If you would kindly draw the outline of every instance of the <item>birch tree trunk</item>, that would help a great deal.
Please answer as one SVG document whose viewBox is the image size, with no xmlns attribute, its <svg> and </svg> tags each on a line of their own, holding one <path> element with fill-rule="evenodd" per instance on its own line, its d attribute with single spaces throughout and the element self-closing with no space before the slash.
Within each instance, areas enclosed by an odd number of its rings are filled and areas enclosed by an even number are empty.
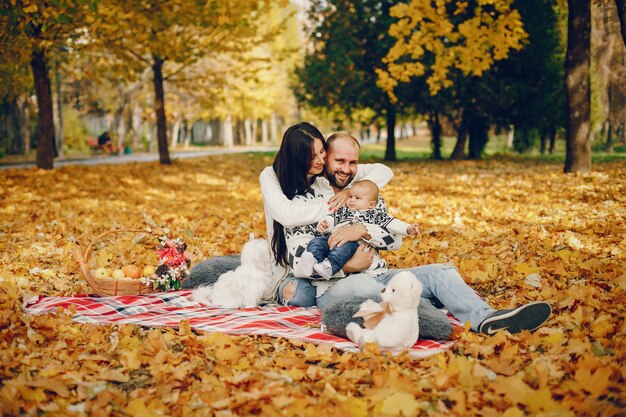
<svg viewBox="0 0 626 417">
<path fill-rule="evenodd" d="M 269 135 L 267 122 L 264 118 L 261 122 L 261 131 L 262 129 L 261 137 L 261 141 L 263 145 L 266 145 L 269 141 Z"/>
<path fill-rule="evenodd" d="M 171 139 L 171 148 L 174 149 L 177 147 L 179 136 L 181 124 L 182 123 L 180 118 L 176 117 L 173 128 Z"/>
<path fill-rule="evenodd" d="M 232 148 L 234 143 L 233 142 L 233 131 L 232 118 L 229 114 L 229 116 L 227 116 L 224 122 L 223 142 L 225 147 L 228 148 Z"/>
<path fill-rule="evenodd" d="M 255 118 L 254 120 L 253 118 L 252 129 L 252 145 L 255 145 L 257 141 L 258 132 L 258 128 L 259 120 Z"/>
<path fill-rule="evenodd" d="M 272 113 L 272 115 L 270 121 L 270 133 L 271 143 L 275 143 L 279 142 L 278 135 L 278 128 L 277 117 L 276 113 Z"/>
<path fill-rule="evenodd" d="M 132 114 L 132 118 L 133 140 L 133 147 L 138 148 L 141 142 L 142 126 L 142 112 L 140 106 L 137 104 L 135 104 Z"/>
<path fill-rule="evenodd" d="M 251 122 L 249 118 L 245 118 L 244 121 L 243 127 L 244 133 L 244 142 L 246 146 L 248 146 L 252 145 L 252 131 Z"/>
<path fill-rule="evenodd" d="M 185 129 L 184 146 L 183 144 L 184 149 L 188 149 L 189 148 L 191 143 L 192 135 L 193 124 L 190 124 L 186 119 L 185 121 Z"/>
</svg>

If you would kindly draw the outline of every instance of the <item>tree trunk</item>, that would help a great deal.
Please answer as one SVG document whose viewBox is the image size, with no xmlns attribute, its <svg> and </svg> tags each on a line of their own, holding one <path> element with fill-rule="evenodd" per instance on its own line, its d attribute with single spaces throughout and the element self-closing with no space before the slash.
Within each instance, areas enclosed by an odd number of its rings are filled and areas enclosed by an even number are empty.
<svg viewBox="0 0 626 417">
<path fill-rule="evenodd" d="M 468 159 L 473 160 L 480 160 L 485 147 L 488 141 L 488 132 L 489 126 L 485 117 L 474 115 L 469 118 L 468 123 L 469 147 L 469 152 Z"/>
<path fill-rule="evenodd" d="M 24 155 L 29 153 L 31 142 L 31 136 L 29 123 L 30 119 L 29 113 L 30 111 L 29 99 L 21 95 L 16 101 L 16 108 L 18 124 L 18 128 L 16 132 L 16 138 L 17 142 L 15 148 L 16 153 Z"/>
<path fill-rule="evenodd" d="M 387 141 L 385 155 L 385 161 L 396 161 L 395 138 L 396 112 L 396 106 L 390 103 L 387 103 L 386 113 L 387 131 Z"/>
<path fill-rule="evenodd" d="M 32 106 L 28 98 L 22 98 L 20 105 L 22 119 L 21 130 L 21 135 L 23 139 L 23 143 L 22 154 L 28 154 L 31 148 L 31 140 L 30 121 L 31 117 L 30 114 Z"/>
<path fill-rule="evenodd" d="M 19 154 L 23 155 L 27 153 L 30 145 L 30 133 L 28 127 L 28 100 L 21 96 L 5 103 L 2 107 L 7 110 L 3 114 L 0 120 L 0 137 L 6 137 L 8 141 L 8 149 L 6 149 L 8 154 Z"/>
<path fill-rule="evenodd" d="M 266 120 L 264 118 L 261 122 L 261 141 L 264 146 L 268 143 L 269 139 L 268 125 Z"/>
<path fill-rule="evenodd" d="M 156 55 L 153 55 L 153 80 L 155 96 L 155 106 L 157 129 L 157 137 L 160 163 L 166 165 L 171 165 L 171 160 L 169 154 L 167 139 L 167 125 L 164 104 L 164 99 L 163 76 L 162 69 L 164 60 Z"/>
<path fill-rule="evenodd" d="M 613 134 L 612 129 L 613 131 L 612 124 L 608 121 L 607 133 L 606 135 L 605 152 L 610 153 L 614 152 L 613 151 Z"/>
<path fill-rule="evenodd" d="M 590 54 L 591 6 L 589 0 L 568 0 L 568 39 L 566 61 L 565 67 L 566 71 L 566 156 L 564 172 L 589 172 L 591 167 L 590 118 Z"/>
<path fill-rule="evenodd" d="M 507 138 L 506 136 L 507 142 L 506 149 L 510 151 L 513 147 L 513 145 L 515 134 L 515 126 L 513 125 L 509 125 L 509 127 L 507 130 Z"/>
<path fill-rule="evenodd" d="M 135 104 L 132 113 L 132 119 L 133 141 L 133 147 L 137 148 L 141 142 L 142 126 L 141 109 L 139 105 Z"/>
<path fill-rule="evenodd" d="M 615 0 L 616 5 L 617 9 L 617 14 L 619 19 L 620 25 L 620 30 L 625 47 L 626 45 L 626 0 Z"/>
<path fill-rule="evenodd" d="M 62 97 L 62 86 L 60 72 L 57 64 L 55 71 L 55 79 L 56 101 L 56 116 L 57 114 L 56 122 L 55 147 L 57 150 L 57 155 L 55 156 L 63 157 L 64 153 L 63 149 L 64 147 L 64 135 L 63 120 Z"/>
<path fill-rule="evenodd" d="M 556 143 L 557 132 L 555 127 L 553 127 L 550 132 L 550 140 L 549 153 L 550 155 L 554 154 Z"/>
<path fill-rule="evenodd" d="M 223 145 L 228 148 L 232 148 L 234 144 L 233 131 L 232 117 L 230 116 L 231 115 L 227 116 L 224 122 L 224 130 Z"/>
<path fill-rule="evenodd" d="M 547 132 L 541 131 L 540 136 L 540 154 L 543 155 L 545 154 L 547 146 L 548 137 Z"/>
<path fill-rule="evenodd" d="M 118 150 L 123 150 L 125 145 L 125 141 L 127 130 L 127 121 L 125 116 L 126 102 L 120 110 L 119 108 L 120 112 L 117 119 L 116 132 L 118 138 L 117 142 L 117 146 Z"/>
<path fill-rule="evenodd" d="M 256 145 L 258 136 L 258 130 L 259 120 L 255 118 L 254 120 L 253 118 L 252 129 L 252 141 L 251 145 Z"/>
<path fill-rule="evenodd" d="M 173 149 L 177 147 L 179 137 L 181 124 L 182 122 L 179 116 L 178 118 L 176 118 L 174 123 L 173 130 L 171 138 L 171 146 Z"/>
<path fill-rule="evenodd" d="M 455 146 L 449 160 L 465 160 L 466 158 L 465 150 L 468 136 L 467 121 L 466 116 L 464 111 L 457 132 L 457 140 Z"/>
<path fill-rule="evenodd" d="M 150 123 L 149 126 L 150 137 L 149 142 L 148 149 L 149 147 L 149 152 L 152 153 L 156 151 L 157 150 L 156 127 L 154 124 Z"/>
<path fill-rule="evenodd" d="M 53 120 L 53 107 L 50 82 L 45 54 L 43 50 L 36 49 L 32 52 L 31 63 L 36 93 L 38 110 L 38 133 L 37 160 L 36 164 L 38 168 L 47 169 L 52 169 L 55 152 L 54 121 Z"/>
<path fill-rule="evenodd" d="M 190 124 L 188 120 L 185 120 L 184 125 L 185 126 L 184 133 L 184 139 L 183 148 L 185 149 L 189 149 L 191 142 L 192 136 L 193 124 Z"/>
<path fill-rule="evenodd" d="M 430 114 L 429 120 L 429 124 L 431 132 L 432 140 L 432 148 L 433 152 L 431 158 L 435 160 L 442 160 L 441 149 L 441 135 L 442 127 L 439 119 L 439 115 L 436 111 Z"/>
<path fill-rule="evenodd" d="M 252 140 L 252 128 L 251 121 L 249 118 L 245 118 L 243 122 L 243 130 L 244 142 L 246 146 L 251 146 L 253 141 Z"/>
<path fill-rule="evenodd" d="M 271 142 L 276 144 L 279 140 L 278 135 L 278 116 L 274 113 L 273 112 L 270 121 L 270 134 Z"/>
</svg>

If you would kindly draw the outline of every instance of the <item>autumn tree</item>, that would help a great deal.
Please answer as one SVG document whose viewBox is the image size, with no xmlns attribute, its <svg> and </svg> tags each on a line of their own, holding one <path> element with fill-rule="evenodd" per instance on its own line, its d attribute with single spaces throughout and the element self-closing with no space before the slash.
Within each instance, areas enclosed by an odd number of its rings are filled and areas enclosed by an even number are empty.
<svg viewBox="0 0 626 417">
<path fill-rule="evenodd" d="M 587 0 L 568 0 L 568 29 L 567 33 L 566 78 L 565 82 L 566 86 L 566 156 L 564 172 L 587 172 L 591 170 L 590 101 L 590 55 L 591 17 L 591 2 Z"/>
<path fill-rule="evenodd" d="M 512 0 L 484 0 L 456 2 L 451 0 L 439 1 L 427 1 L 413 0 L 408 3 L 398 4 L 390 10 L 392 16 L 399 20 L 390 27 L 389 33 L 396 41 L 383 60 L 386 66 L 378 70 L 378 85 L 388 92 L 392 100 L 396 100 L 396 93 L 404 88 L 415 77 L 426 77 L 426 83 L 432 96 L 444 89 L 452 87 L 456 78 L 451 75 L 457 72 L 467 78 L 482 76 L 495 62 L 507 58 L 511 51 L 521 49 L 527 37 L 519 12 L 511 6 Z M 470 106 L 462 113 L 466 119 L 464 128 L 470 137 L 470 158 L 479 158 L 488 138 L 489 121 L 483 110 Z"/>
<path fill-rule="evenodd" d="M 152 70 L 152 80 L 154 91 L 154 106 L 160 162 L 164 164 L 170 164 L 167 135 L 167 126 L 164 83 L 167 79 L 192 65 L 202 57 L 226 51 L 238 52 L 246 49 L 259 40 L 255 24 L 258 15 L 264 12 L 262 5 L 252 0 L 241 1 L 234 3 L 215 0 L 196 2 L 187 1 L 173 2 L 164 0 L 149 2 L 141 0 L 114 0 L 102 4 L 99 11 L 101 24 L 97 26 L 94 36 L 95 42 L 120 62 L 126 64 L 126 68 L 121 68 L 120 76 L 133 76 L 147 67 Z M 135 72 L 130 72 L 128 66 Z"/>
<path fill-rule="evenodd" d="M 93 12 L 97 4 L 97 0 L 12 0 L 0 2 L 0 17 L 3 22 L 1 26 L 3 31 L 2 39 L 11 45 L 11 61 L 21 64 L 27 61 L 31 68 L 37 100 L 38 114 L 38 125 L 37 168 L 52 169 L 55 152 L 55 141 L 52 98 L 49 71 L 49 65 L 52 54 L 57 53 L 73 39 L 83 36 L 82 29 L 93 21 Z"/>
<path fill-rule="evenodd" d="M 311 26 L 309 33 L 311 45 L 305 57 L 303 67 L 297 71 L 299 86 L 296 92 L 300 100 L 315 108 L 338 109 L 351 120 L 354 112 L 368 108 L 372 109 L 377 116 L 384 116 L 386 120 L 387 142 L 385 160 L 395 160 L 395 127 L 398 107 L 376 83 L 376 72 L 382 65 L 382 59 L 394 42 L 387 32 L 392 21 L 389 11 L 396 1 L 371 1 L 367 0 L 353 1 L 338 0 L 332 1 L 313 0 L 309 8 L 309 19 Z"/>
</svg>

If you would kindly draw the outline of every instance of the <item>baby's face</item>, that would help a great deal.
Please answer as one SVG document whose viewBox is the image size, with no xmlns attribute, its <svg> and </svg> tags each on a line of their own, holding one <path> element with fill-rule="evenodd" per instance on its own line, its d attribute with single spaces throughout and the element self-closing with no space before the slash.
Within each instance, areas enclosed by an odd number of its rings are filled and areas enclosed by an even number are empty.
<svg viewBox="0 0 626 417">
<path fill-rule="evenodd" d="M 354 210 L 365 210 L 373 208 L 377 201 L 372 201 L 371 196 L 366 187 L 354 186 L 349 190 L 349 197 L 346 203 L 347 207 Z"/>
</svg>

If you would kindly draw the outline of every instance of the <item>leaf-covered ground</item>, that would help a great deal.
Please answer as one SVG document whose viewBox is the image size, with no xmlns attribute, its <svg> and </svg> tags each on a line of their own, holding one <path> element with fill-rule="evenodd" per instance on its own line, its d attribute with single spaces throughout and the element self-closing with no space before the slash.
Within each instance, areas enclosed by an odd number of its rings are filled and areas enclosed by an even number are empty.
<svg viewBox="0 0 626 417">
<path fill-rule="evenodd" d="M 250 233 L 264 236 L 265 228 L 257 176 L 272 159 L 248 154 L 180 161 L 167 168 L 154 163 L 119 166 L 67 167 L 52 171 L 8 170 L 0 172 L 0 404 L 3 415 L 190 415 L 363 416 L 369 415 L 548 416 L 617 416 L 626 414 L 626 327 L 624 323 L 626 279 L 626 168 L 623 163 L 595 165 L 595 172 L 586 176 L 562 175 L 560 165 L 524 161 L 461 163 L 410 162 L 391 164 L 397 177 L 382 191 L 394 215 L 422 224 L 422 240 L 406 240 L 402 250 L 384 256 L 397 267 L 454 261 L 467 281 L 499 309 L 534 300 L 548 300 L 555 310 L 546 326 L 531 334 L 484 336 L 468 332 L 460 335 L 452 351 L 418 362 L 405 357 L 389 357 L 373 351 L 356 354 L 279 339 L 197 333 L 184 322 L 179 329 L 153 329 L 130 326 L 102 326 L 73 324 L 68 313 L 32 317 L 21 312 L 22 300 L 33 295 L 67 295 L 90 292 L 69 254 L 77 244 L 83 249 L 100 232 L 119 227 L 166 226 L 187 242 L 197 259 L 238 252 Z"/>
</svg>

